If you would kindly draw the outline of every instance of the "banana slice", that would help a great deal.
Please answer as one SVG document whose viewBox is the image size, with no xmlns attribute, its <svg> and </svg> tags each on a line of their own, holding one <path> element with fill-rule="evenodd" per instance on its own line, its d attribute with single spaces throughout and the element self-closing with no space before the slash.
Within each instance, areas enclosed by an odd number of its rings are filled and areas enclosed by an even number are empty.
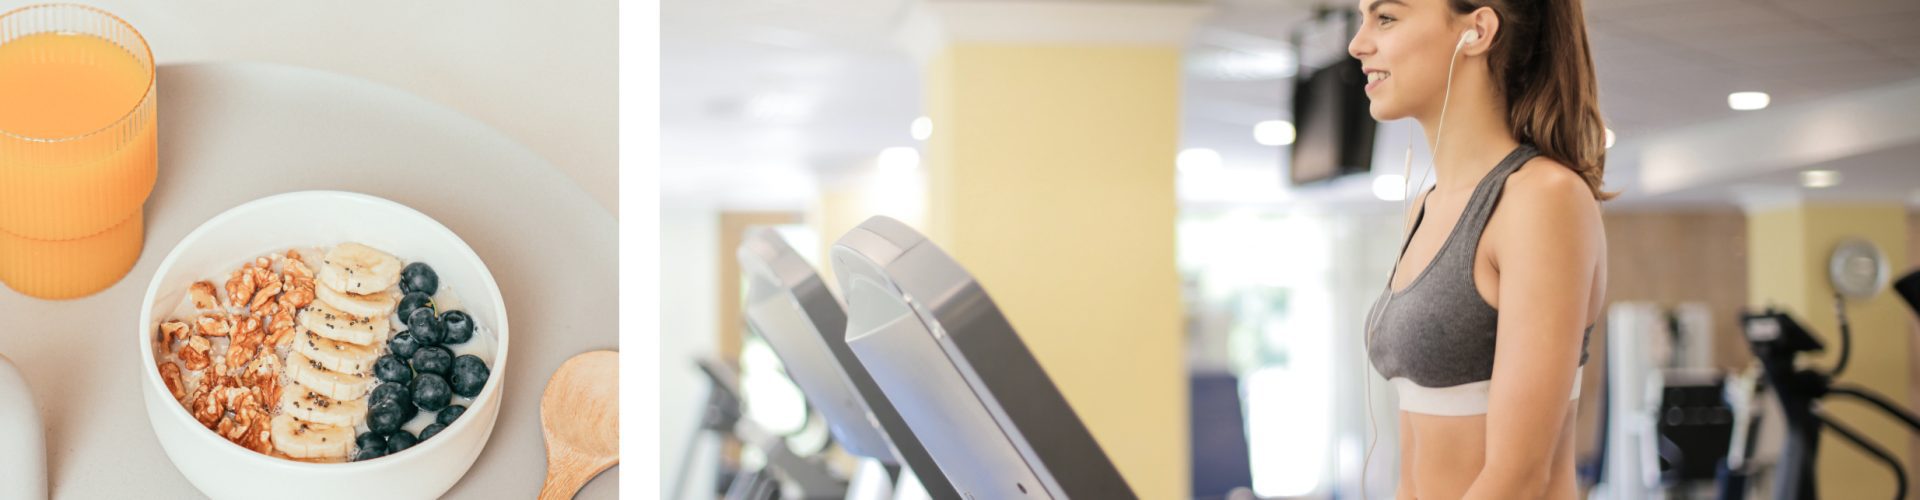
<svg viewBox="0 0 1920 500">
<path fill-rule="evenodd" d="M 325 284 L 315 287 L 317 302 L 323 302 L 339 311 L 361 318 L 384 317 L 394 310 L 399 299 L 396 295 L 384 290 L 370 294 L 358 295 L 343 292 Z"/>
<path fill-rule="evenodd" d="M 327 397 L 314 390 L 298 384 L 290 386 L 283 389 L 280 404 L 283 415 L 288 415 L 303 421 L 351 428 L 363 422 L 367 412 L 367 399 L 338 400 Z"/>
<path fill-rule="evenodd" d="M 300 326 L 324 338 L 355 344 L 372 346 L 384 343 L 391 331 L 391 325 L 386 315 L 363 317 L 349 314 L 324 302 L 316 301 L 302 310 L 297 319 Z"/>
<path fill-rule="evenodd" d="M 373 384 L 374 378 L 368 375 L 350 374 L 331 371 L 326 369 L 318 362 L 297 351 L 287 353 L 286 372 L 295 383 L 305 386 L 326 397 L 337 400 L 355 400 L 365 396 Z"/>
<path fill-rule="evenodd" d="M 318 363 L 322 368 L 344 374 L 365 374 L 369 372 L 380 355 L 379 348 L 375 345 L 363 345 L 338 341 L 320 336 L 311 331 L 304 331 L 293 341 L 293 350 Z"/>
<path fill-rule="evenodd" d="M 370 294 L 387 290 L 398 283 L 403 266 L 399 259 L 382 251 L 358 243 L 346 242 L 335 246 L 324 255 L 316 275 L 316 280 L 339 291 L 355 294 Z"/>
<path fill-rule="evenodd" d="M 290 457 L 305 459 L 346 457 L 351 451 L 354 442 L 353 427 L 348 427 L 301 421 L 288 414 L 284 413 L 271 419 L 271 435 L 274 447 Z"/>
</svg>

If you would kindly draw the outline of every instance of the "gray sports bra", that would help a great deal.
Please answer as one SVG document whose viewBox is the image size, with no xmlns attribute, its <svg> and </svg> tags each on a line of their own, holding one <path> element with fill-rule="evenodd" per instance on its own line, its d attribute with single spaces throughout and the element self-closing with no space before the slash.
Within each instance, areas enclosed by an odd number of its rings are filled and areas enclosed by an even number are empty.
<svg viewBox="0 0 1920 500">
<path fill-rule="evenodd" d="M 1483 299 L 1474 285 L 1473 269 L 1479 240 L 1502 192 L 1507 177 L 1540 152 L 1531 145 L 1522 145 L 1514 150 L 1478 183 L 1459 219 L 1428 266 L 1401 291 L 1392 291 L 1391 279 L 1367 318 L 1368 358 L 1376 370 L 1395 385 L 1402 411 L 1437 415 L 1479 415 L 1487 412 L 1487 396 L 1494 365 L 1498 311 Z M 1580 366 L 1587 362 L 1587 343 L 1594 325 L 1589 324 L 1583 336 Z M 1578 397 L 1580 388 L 1579 369 L 1575 368 L 1576 377 L 1570 400 Z M 1425 215 L 1424 200 L 1412 228 L 1416 232 Z M 1408 246 L 1403 243 L 1402 258 Z"/>
</svg>

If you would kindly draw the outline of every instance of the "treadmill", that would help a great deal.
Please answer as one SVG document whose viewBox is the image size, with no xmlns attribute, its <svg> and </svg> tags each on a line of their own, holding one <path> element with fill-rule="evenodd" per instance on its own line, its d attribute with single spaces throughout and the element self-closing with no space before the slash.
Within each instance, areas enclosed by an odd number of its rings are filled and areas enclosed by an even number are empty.
<svg viewBox="0 0 1920 500">
<path fill-rule="evenodd" d="M 866 370 L 961 497 L 983 499 L 1070 498 L 1105 500 L 1138 498 L 979 283 L 952 258 L 919 233 L 897 220 L 878 215 L 864 222 L 837 241 L 830 254 L 848 312 L 846 342 Z"/>
<path fill-rule="evenodd" d="M 835 440 L 849 453 L 862 458 L 864 463 L 852 480 L 848 499 L 920 498 L 961 499 L 931 458 L 845 342 L 846 314 L 817 271 L 770 227 L 750 231 L 735 253 L 747 282 L 744 315 L 749 327 L 771 345 L 791 378 L 828 425 Z"/>
</svg>

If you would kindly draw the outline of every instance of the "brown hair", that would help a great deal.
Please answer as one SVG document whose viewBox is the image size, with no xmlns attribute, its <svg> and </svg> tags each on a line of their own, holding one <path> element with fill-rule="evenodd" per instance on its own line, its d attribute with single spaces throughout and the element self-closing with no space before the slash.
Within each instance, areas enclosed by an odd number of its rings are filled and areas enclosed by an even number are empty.
<svg viewBox="0 0 1920 500">
<path fill-rule="evenodd" d="M 1598 200 L 1610 200 L 1619 194 L 1602 190 L 1605 155 L 1605 129 L 1598 105 L 1597 81 L 1590 53 L 1581 0 L 1450 0 L 1451 8 L 1462 15 L 1483 6 L 1492 8 L 1502 22 L 1490 50 L 1490 72 L 1509 108 L 1509 127 L 1517 140 L 1534 144 L 1545 156 L 1562 163 L 1582 176 Z"/>
</svg>

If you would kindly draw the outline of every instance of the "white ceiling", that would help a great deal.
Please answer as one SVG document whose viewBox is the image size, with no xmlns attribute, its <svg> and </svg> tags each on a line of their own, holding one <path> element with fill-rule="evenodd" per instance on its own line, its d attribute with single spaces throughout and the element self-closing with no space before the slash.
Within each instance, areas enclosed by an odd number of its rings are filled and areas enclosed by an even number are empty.
<svg viewBox="0 0 1920 500">
<path fill-rule="evenodd" d="M 661 3 L 661 92 L 662 182 L 667 196 L 698 196 L 735 207 L 795 206 L 806 202 L 818 171 L 847 168 L 886 147 L 913 144 L 907 125 L 920 114 L 919 70 L 892 38 L 908 4 L 903 0 L 666 0 Z"/>
<path fill-rule="evenodd" d="M 921 112 L 918 68 L 893 37 L 912 0 L 666 0 L 662 2 L 662 105 L 663 187 L 669 196 L 698 196 L 731 206 L 798 206 L 810 198 L 812 182 L 860 164 L 885 147 L 914 144 L 906 126 Z M 1658 138 L 1662 130 L 1743 118 L 1725 106 L 1726 93 L 1741 90 L 1766 90 L 1777 107 L 1920 78 L 1920 21 L 1920 0 L 1589 0 L 1586 6 L 1605 114 L 1621 141 L 1610 157 L 1610 185 L 1627 188 L 1636 177 L 1635 142 Z M 1235 179 L 1274 179 L 1270 195 L 1245 199 L 1299 199 L 1279 184 L 1282 149 L 1255 144 L 1250 130 L 1259 120 L 1283 118 L 1290 80 L 1244 73 L 1226 74 L 1208 62 L 1236 55 L 1292 57 L 1288 32 L 1318 4 L 1350 9 L 1349 3 L 1306 0 L 1219 0 L 1214 15 L 1197 30 L 1189 52 L 1189 75 L 1183 90 L 1182 146 L 1216 148 Z M 1628 205 L 1731 203 L 1725 194 L 1693 192 L 1622 199 Z M 1871 161 L 1840 167 L 1886 170 L 1868 177 L 1885 186 L 1920 187 L 1920 169 L 1885 168 Z M 1369 197 L 1366 187 L 1347 183 L 1332 188 L 1342 196 Z M 1766 176 L 1754 182 L 1793 182 Z M 1851 180 L 1828 194 L 1848 192 Z"/>
</svg>

